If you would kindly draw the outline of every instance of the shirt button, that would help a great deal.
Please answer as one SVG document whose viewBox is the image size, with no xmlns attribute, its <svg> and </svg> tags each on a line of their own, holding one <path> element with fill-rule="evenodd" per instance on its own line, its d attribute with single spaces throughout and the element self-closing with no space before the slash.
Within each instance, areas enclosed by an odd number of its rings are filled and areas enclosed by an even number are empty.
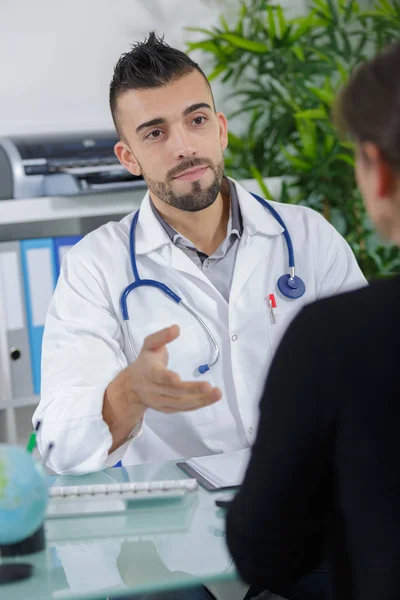
<svg viewBox="0 0 400 600">
<path fill-rule="evenodd" d="M 232 335 L 231 339 L 232 341 L 236 341 L 237 339 L 237 335 L 235 334 L 233 335 Z"/>
<path fill-rule="evenodd" d="M 253 428 L 250 426 L 248 429 L 248 433 L 251 434 L 253 433 Z"/>
</svg>

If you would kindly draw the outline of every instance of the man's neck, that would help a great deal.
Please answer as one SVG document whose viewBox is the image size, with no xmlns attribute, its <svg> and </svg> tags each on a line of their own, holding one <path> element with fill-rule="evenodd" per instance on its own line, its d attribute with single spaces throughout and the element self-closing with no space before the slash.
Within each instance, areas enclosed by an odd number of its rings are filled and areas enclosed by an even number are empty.
<svg viewBox="0 0 400 600">
<path fill-rule="evenodd" d="M 223 179 L 220 191 L 214 203 L 207 208 L 200 211 L 194 212 L 183 211 L 175 208 L 169 205 L 152 195 L 151 198 L 157 210 L 162 216 L 174 229 L 191 242 L 200 251 L 210 256 L 216 251 L 226 237 L 230 211 L 230 204 L 229 187 L 227 181 Z"/>
</svg>

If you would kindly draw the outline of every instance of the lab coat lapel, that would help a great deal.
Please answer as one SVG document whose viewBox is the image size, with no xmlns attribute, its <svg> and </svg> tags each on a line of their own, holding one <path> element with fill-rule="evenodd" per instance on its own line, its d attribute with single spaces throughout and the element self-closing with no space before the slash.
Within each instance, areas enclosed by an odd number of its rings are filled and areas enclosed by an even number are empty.
<svg viewBox="0 0 400 600">
<path fill-rule="evenodd" d="M 171 253 L 170 264 L 172 268 L 186 274 L 201 280 L 205 282 L 215 290 L 211 283 L 200 268 L 186 255 L 184 251 L 180 249 L 173 244 L 171 244 Z"/>
<path fill-rule="evenodd" d="M 234 181 L 238 196 L 243 223 L 243 232 L 237 255 L 230 297 L 230 304 L 234 304 L 240 294 L 247 283 L 250 277 L 259 264 L 260 260 L 268 262 L 268 248 L 274 237 L 279 236 L 284 231 L 281 226 L 266 208 L 261 205 L 252 195 L 239 184 Z"/>
<path fill-rule="evenodd" d="M 263 256 L 256 239 L 244 231 L 241 239 L 236 258 L 234 273 L 230 295 L 229 303 L 233 306 L 252 274 L 258 265 Z"/>
</svg>

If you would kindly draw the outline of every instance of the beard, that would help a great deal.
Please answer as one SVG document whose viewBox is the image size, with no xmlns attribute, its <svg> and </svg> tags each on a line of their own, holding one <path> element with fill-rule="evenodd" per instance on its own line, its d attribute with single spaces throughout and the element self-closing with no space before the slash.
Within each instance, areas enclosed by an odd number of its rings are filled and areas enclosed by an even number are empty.
<svg viewBox="0 0 400 600">
<path fill-rule="evenodd" d="M 155 181 L 142 171 L 143 177 L 150 191 L 165 203 L 177 209 L 188 212 L 197 212 L 209 207 L 214 203 L 219 193 L 224 173 L 224 164 L 222 156 L 221 160 L 218 164 L 214 164 L 210 159 L 205 159 L 195 158 L 186 160 L 176 167 L 170 170 L 167 174 L 165 182 Z M 203 166 L 207 166 L 213 171 L 214 175 L 212 183 L 207 187 L 203 187 L 199 180 L 191 182 L 191 189 L 188 193 L 179 194 L 174 191 L 171 186 L 170 181 L 175 177 L 187 170 Z"/>
</svg>

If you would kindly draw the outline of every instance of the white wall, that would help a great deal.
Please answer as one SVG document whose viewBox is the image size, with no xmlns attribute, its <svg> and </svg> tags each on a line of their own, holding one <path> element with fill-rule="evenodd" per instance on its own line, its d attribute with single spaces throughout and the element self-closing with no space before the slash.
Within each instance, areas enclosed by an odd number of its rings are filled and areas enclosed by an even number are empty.
<svg viewBox="0 0 400 600">
<path fill-rule="evenodd" d="M 108 88 L 114 65 L 121 53 L 128 51 L 131 43 L 146 36 L 151 29 L 165 35 L 167 42 L 184 50 L 186 41 L 195 35 L 184 30 L 186 26 L 208 27 L 217 22 L 218 15 L 223 11 L 227 21 L 240 0 L 69 0 L 65 3 L 54 0 L 0 0 L 0 135 L 107 129 L 112 127 L 108 106 Z M 305 0 L 282 0 L 281 4 L 287 4 L 296 12 L 303 8 Z M 217 83 L 215 89 L 217 104 L 223 94 Z"/>
</svg>

